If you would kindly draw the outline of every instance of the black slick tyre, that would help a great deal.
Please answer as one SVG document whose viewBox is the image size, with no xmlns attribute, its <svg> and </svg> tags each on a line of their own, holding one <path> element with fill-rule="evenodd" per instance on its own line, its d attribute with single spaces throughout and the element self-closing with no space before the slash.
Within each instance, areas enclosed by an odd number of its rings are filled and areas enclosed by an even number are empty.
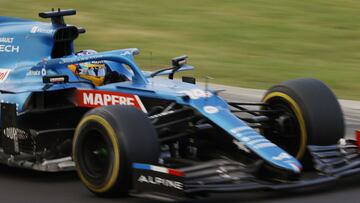
<svg viewBox="0 0 360 203">
<path fill-rule="evenodd" d="M 309 164 L 309 158 L 306 151 L 308 145 L 335 145 L 344 135 L 344 124 L 343 113 L 336 97 L 330 89 L 325 84 L 318 80 L 306 78 L 301 78 L 285 82 L 270 88 L 263 97 L 262 101 L 268 105 L 264 109 L 274 111 L 272 112 L 264 113 L 273 120 L 271 127 L 262 131 L 264 136 L 303 162 L 303 164 Z"/>
<path fill-rule="evenodd" d="M 126 195 L 131 186 L 132 162 L 152 163 L 156 163 L 159 155 L 159 145 L 156 132 L 151 123 L 144 113 L 134 107 L 126 106 L 105 106 L 97 108 L 91 110 L 83 116 L 76 129 L 73 144 L 73 158 L 75 162 L 77 172 L 82 182 L 89 190 L 97 195 L 106 197 Z"/>
</svg>

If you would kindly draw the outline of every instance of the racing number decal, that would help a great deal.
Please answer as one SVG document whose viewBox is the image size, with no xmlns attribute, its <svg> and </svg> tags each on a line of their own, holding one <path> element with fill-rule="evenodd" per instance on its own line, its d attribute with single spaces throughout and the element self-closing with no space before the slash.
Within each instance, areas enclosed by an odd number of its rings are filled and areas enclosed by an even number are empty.
<svg viewBox="0 0 360 203">
<path fill-rule="evenodd" d="M 147 113 L 146 109 L 137 95 L 128 94 L 116 92 L 103 91 L 95 90 L 78 90 L 76 91 L 75 100 L 77 106 L 84 107 L 96 107 L 110 105 L 126 105 L 133 106 L 140 109 L 144 112 Z"/>
<path fill-rule="evenodd" d="M 212 96 L 212 93 L 208 91 L 205 91 L 201 89 L 192 89 L 190 90 L 186 90 L 180 91 L 177 93 L 185 94 L 190 97 L 190 98 L 194 100 L 202 98 L 207 98 Z"/>
</svg>

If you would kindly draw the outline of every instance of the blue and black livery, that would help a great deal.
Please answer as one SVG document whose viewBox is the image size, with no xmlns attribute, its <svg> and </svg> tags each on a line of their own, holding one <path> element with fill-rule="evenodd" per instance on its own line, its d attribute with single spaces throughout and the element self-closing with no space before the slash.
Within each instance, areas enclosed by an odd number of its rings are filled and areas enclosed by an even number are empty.
<svg viewBox="0 0 360 203">
<path fill-rule="evenodd" d="M 90 191 L 103 196 L 129 193 L 150 193 L 186 196 L 204 192 L 219 192 L 264 189 L 290 188 L 321 183 L 324 179 L 307 182 L 299 179 L 303 170 L 303 165 L 308 166 L 310 154 L 316 151 L 338 149 L 318 147 L 308 151 L 307 145 L 334 145 L 343 135 L 343 122 L 342 113 L 335 97 L 329 89 L 319 81 L 311 79 L 294 80 L 271 88 L 260 103 L 228 102 L 221 98 L 216 91 L 196 85 L 194 78 L 184 77 L 182 81 L 173 79 L 176 72 L 193 69 L 186 62 L 187 56 L 174 58 L 170 67 L 153 73 L 140 70 L 133 58 L 140 52 L 133 48 L 102 52 L 82 56 L 76 55 L 73 42 L 85 29 L 66 24 L 63 16 L 76 14 L 75 10 L 58 10 L 38 14 L 43 18 L 51 18 L 52 23 L 39 22 L 6 17 L 0 17 L 0 80 L 1 122 L 0 163 L 44 171 L 77 170 L 82 181 Z M 99 60 L 106 65 L 108 72 L 102 85 L 96 85 L 90 80 L 79 76 L 69 69 L 70 65 L 87 63 Z M 309 114 L 319 104 L 308 95 L 312 88 L 326 93 L 320 104 L 332 109 L 331 115 L 320 115 L 321 121 L 312 121 Z M 325 142 L 312 128 L 323 129 L 325 125 L 331 132 Z M 342 175 L 329 174 L 326 180 L 333 180 Z M 351 170 L 356 171 L 357 166 L 352 164 Z M 135 122 L 124 124 L 133 118 Z M 315 166 L 319 165 L 319 160 L 315 159 Z M 168 74 L 168 78 L 158 76 Z"/>
</svg>

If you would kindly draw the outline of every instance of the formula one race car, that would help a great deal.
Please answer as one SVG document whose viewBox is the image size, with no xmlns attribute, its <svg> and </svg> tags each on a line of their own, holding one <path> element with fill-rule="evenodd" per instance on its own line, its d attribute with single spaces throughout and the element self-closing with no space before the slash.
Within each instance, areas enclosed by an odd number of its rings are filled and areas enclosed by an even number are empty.
<svg viewBox="0 0 360 203">
<path fill-rule="evenodd" d="M 0 17 L 0 81 L 1 119 L 0 162 L 12 166 L 42 171 L 57 171 L 76 170 L 83 184 L 92 192 L 101 196 L 142 195 L 146 194 L 172 198 L 195 197 L 214 192 L 230 192 L 259 189 L 289 189 L 328 182 L 359 171 L 359 152 L 355 141 L 344 140 L 344 123 L 342 111 L 336 98 L 327 86 L 315 79 L 297 79 L 285 82 L 270 88 L 259 103 L 227 102 L 218 96 L 219 92 L 198 86 L 193 77 L 183 77 L 182 81 L 173 79 L 176 72 L 193 69 L 186 63 L 187 56 L 173 58 L 170 67 L 154 72 L 141 71 L 134 61 L 138 49 L 124 49 L 97 53 L 92 50 L 74 51 L 73 42 L 85 29 L 66 24 L 63 16 L 74 15 L 76 10 L 55 10 L 38 14 L 43 18 L 50 18 L 53 23 L 48 23 L 5 17 Z M 308 179 L 302 175 L 309 171 L 315 174 Z"/>
</svg>

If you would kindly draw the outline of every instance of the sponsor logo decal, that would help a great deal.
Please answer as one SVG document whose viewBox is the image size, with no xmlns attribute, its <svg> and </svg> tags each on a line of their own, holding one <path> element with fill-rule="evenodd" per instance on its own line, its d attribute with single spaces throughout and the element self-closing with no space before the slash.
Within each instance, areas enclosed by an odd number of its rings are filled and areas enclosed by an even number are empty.
<svg viewBox="0 0 360 203">
<path fill-rule="evenodd" d="M 137 95 L 127 94 L 123 93 L 106 91 L 92 90 L 78 90 L 76 93 L 76 98 L 75 98 L 78 106 L 85 107 L 94 107 L 110 105 L 126 105 L 133 106 L 140 109 L 144 112 L 147 113 L 146 109 Z"/>
<path fill-rule="evenodd" d="M 13 127 L 10 127 L 3 129 L 3 133 L 5 137 L 11 140 L 13 140 L 14 148 L 14 152 L 18 153 L 19 151 L 19 140 L 23 140 L 28 139 L 29 136 L 28 135 L 26 132 L 20 129 Z"/>
<path fill-rule="evenodd" d="M 14 39 L 15 38 L 4 37 L 0 37 L 0 43 L 13 43 Z"/>
<path fill-rule="evenodd" d="M 18 53 L 20 52 L 20 46 L 16 45 L 12 45 L 13 41 L 14 43 L 14 38 L 10 37 L 0 37 L 0 43 L 6 43 L 4 44 L 0 44 L 0 52 L 13 53 L 13 52 Z"/>
<path fill-rule="evenodd" d="M 12 69 L 0 69 L 0 83 L 5 81 L 9 75 L 11 70 Z"/>
<path fill-rule="evenodd" d="M 219 109 L 217 107 L 211 106 L 204 106 L 203 109 L 206 113 L 210 114 L 214 114 L 219 112 Z"/>
<path fill-rule="evenodd" d="M 91 61 L 102 61 L 99 59 L 105 56 L 103 55 L 95 55 L 97 56 L 89 55 L 85 55 L 87 56 L 83 56 L 71 58 L 61 59 L 61 61 L 59 61 L 59 64 L 72 63 L 77 63 Z"/>
<path fill-rule="evenodd" d="M 30 33 L 35 33 L 33 34 L 37 33 L 50 34 L 52 34 L 54 30 L 50 29 L 44 29 L 37 26 L 34 26 L 30 31 Z"/>
<path fill-rule="evenodd" d="M 10 127 L 3 129 L 4 136 L 5 135 L 8 139 L 15 140 L 21 140 L 28 139 L 29 136 L 28 135 L 25 131 L 18 128 Z"/>
<path fill-rule="evenodd" d="M 0 47 L 0 52 L 5 52 L 10 53 L 14 52 L 19 53 L 20 49 L 20 46 L 6 45 L 1 44 Z"/>
<path fill-rule="evenodd" d="M 277 156 L 272 157 L 273 160 L 276 160 L 280 161 L 286 159 L 291 159 L 292 158 L 289 154 L 285 152 L 282 152 Z"/>
<path fill-rule="evenodd" d="M 65 78 L 63 77 L 57 77 L 53 78 L 50 78 L 49 81 L 51 83 L 58 83 L 65 82 Z"/>
<path fill-rule="evenodd" d="M 44 68 L 40 70 L 29 70 L 26 74 L 26 76 L 46 76 L 47 72 L 45 68 Z"/>
<path fill-rule="evenodd" d="M 145 183 L 155 185 L 163 186 L 173 188 L 179 190 L 183 190 L 183 185 L 181 182 L 167 179 L 163 178 L 150 176 L 140 175 L 137 181 L 141 183 Z"/>
</svg>

